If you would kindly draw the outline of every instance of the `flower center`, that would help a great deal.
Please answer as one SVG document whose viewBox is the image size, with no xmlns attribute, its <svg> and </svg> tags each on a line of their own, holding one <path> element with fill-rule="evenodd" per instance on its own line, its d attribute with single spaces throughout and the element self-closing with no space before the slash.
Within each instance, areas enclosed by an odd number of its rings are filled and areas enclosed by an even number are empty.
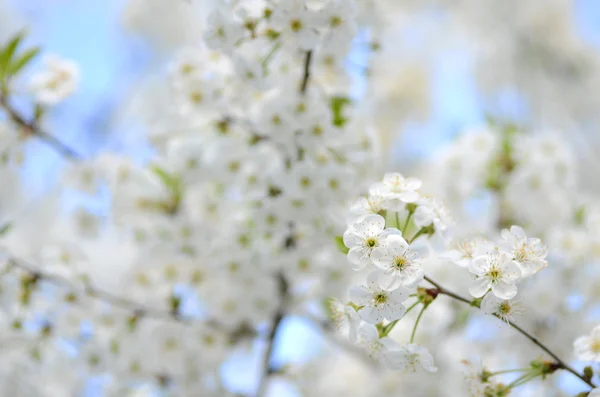
<svg viewBox="0 0 600 397">
<path fill-rule="evenodd" d="M 395 257 L 394 260 L 393 264 L 396 269 L 401 270 L 405 268 L 407 266 L 408 262 L 407 258 L 406 258 L 402 256 L 397 256 L 399 257 Z"/>
<path fill-rule="evenodd" d="M 290 22 L 290 27 L 293 32 L 299 32 L 303 27 L 302 21 L 297 19 L 295 19 Z"/>
<path fill-rule="evenodd" d="M 382 293 L 378 293 L 374 295 L 374 299 L 375 305 L 378 305 L 386 303 L 388 299 L 387 295 Z"/>
<path fill-rule="evenodd" d="M 376 239 L 372 238 L 370 238 L 366 240 L 366 245 L 371 248 L 375 246 L 377 242 Z"/>
<path fill-rule="evenodd" d="M 593 340 L 590 347 L 591 347 L 591 351 L 596 354 L 600 354 L 600 339 L 597 339 Z"/>
<path fill-rule="evenodd" d="M 488 275 L 492 282 L 496 282 L 501 279 L 502 274 L 500 269 L 496 268 L 498 267 L 494 267 L 489 270 Z"/>
<path fill-rule="evenodd" d="M 498 311 L 500 315 L 506 315 L 510 313 L 511 311 L 511 307 L 509 303 L 505 301 L 506 302 L 501 303 L 498 308 Z"/>
</svg>

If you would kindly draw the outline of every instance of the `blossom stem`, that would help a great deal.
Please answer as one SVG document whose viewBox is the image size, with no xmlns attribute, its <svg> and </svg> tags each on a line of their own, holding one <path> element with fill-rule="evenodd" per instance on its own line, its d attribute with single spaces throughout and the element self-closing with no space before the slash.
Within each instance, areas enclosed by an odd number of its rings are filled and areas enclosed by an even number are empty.
<svg viewBox="0 0 600 397">
<path fill-rule="evenodd" d="M 518 378 L 507 386 L 508 389 L 512 389 L 524 384 L 542 375 L 540 374 L 542 373 L 534 372 L 530 372 L 525 374 Z"/>
<path fill-rule="evenodd" d="M 411 244 L 420 236 L 424 233 L 425 233 L 426 228 L 421 228 L 420 230 L 416 232 L 414 236 L 407 242 L 410 244 Z"/>
<path fill-rule="evenodd" d="M 428 306 L 429 305 L 425 304 L 419 313 L 419 314 L 415 322 L 412 332 L 410 340 L 410 343 L 413 343 L 416 335 L 417 328 L 422 317 L 424 313 Z"/>
<path fill-rule="evenodd" d="M 402 230 L 402 234 L 405 235 L 406 232 L 410 221 L 412 217 L 414 211 L 409 211 L 409 212 Z"/>
<path fill-rule="evenodd" d="M 5 95 L 0 95 L 0 107 L 4 109 L 10 120 L 20 127 L 26 135 L 34 136 L 43 141 L 64 157 L 70 160 L 80 160 L 81 156 L 76 152 L 60 141 L 60 140 L 44 131 L 40 128 L 36 120 L 28 121 L 11 105 Z"/>
<path fill-rule="evenodd" d="M 270 60 L 274 55 L 280 48 L 281 47 L 281 43 L 277 42 L 272 48 L 269 52 L 261 62 L 261 67 L 262 65 L 263 70 L 267 70 L 268 63 Z"/>
<path fill-rule="evenodd" d="M 535 337 L 525 330 L 511 321 L 507 321 L 509 325 L 523 335 L 555 360 L 558 368 L 569 372 L 593 388 L 598 387 L 590 380 L 586 379 L 586 377 L 575 370 L 564 361 L 555 353 L 546 346 Z M 446 289 L 429 277 L 425 276 L 425 280 L 436 287 L 439 294 L 442 294 L 472 306 L 472 301 Z M 494 316 L 502 320 L 498 315 Z"/>
<path fill-rule="evenodd" d="M 487 374 L 488 377 L 490 377 L 503 374 L 521 372 L 526 372 L 531 371 L 531 368 L 520 368 L 522 369 L 518 369 L 504 370 L 498 371 Z"/>
</svg>

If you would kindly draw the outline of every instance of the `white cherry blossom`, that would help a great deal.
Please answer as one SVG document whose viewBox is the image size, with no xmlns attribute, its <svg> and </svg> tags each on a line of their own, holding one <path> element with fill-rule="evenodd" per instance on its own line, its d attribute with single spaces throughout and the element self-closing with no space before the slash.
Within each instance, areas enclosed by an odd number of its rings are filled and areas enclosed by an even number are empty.
<svg viewBox="0 0 600 397">
<path fill-rule="evenodd" d="M 589 361 L 600 362 L 600 325 L 594 328 L 589 335 L 583 336 L 575 340 L 574 345 L 573 344 L 576 357 L 580 360 L 585 361 Z"/>
<path fill-rule="evenodd" d="M 516 283 L 521 276 L 521 272 L 517 264 L 510 254 L 497 252 L 490 252 L 473 260 L 468 269 L 475 277 L 470 286 L 469 291 L 474 297 L 479 298 L 484 296 L 490 288 L 495 296 L 501 299 L 510 299 L 517 295 L 517 287 Z"/>
<path fill-rule="evenodd" d="M 400 234 L 399 230 L 391 228 L 385 228 L 385 219 L 379 215 L 368 215 L 350 226 L 343 234 L 343 243 L 349 248 L 348 259 L 351 265 L 354 270 L 359 270 L 372 264 L 371 254 L 374 249 L 381 246 L 385 243 L 387 236 L 395 234 Z"/>
<path fill-rule="evenodd" d="M 392 291 L 383 290 L 379 285 L 379 271 L 375 270 L 368 275 L 366 285 L 352 287 L 350 291 L 350 298 L 354 304 L 363 307 L 358 311 L 363 320 L 371 324 L 376 324 L 386 319 L 390 321 L 398 320 L 404 316 L 406 309 L 402 303 L 409 297 L 410 291 L 403 287 L 399 287 Z"/>
<path fill-rule="evenodd" d="M 374 264 L 382 270 L 379 276 L 379 282 L 382 289 L 389 290 L 394 290 L 400 286 L 404 286 L 408 287 L 421 281 L 424 275 L 424 271 L 420 259 L 416 258 L 416 253 L 411 250 L 408 244 L 401 235 L 391 235 L 386 238 L 385 243 L 381 246 L 374 248 L 371 254 L 371 258 Z"/>
<path fill-rule="evenodd" d="M 522 228 L 518 226 L 512 226 L 510 230 L 504 229 L 502 232 L 502 236 L 509 246 L 509 250 L 513 255 L 515 260 L 519 265 L 524 277 L 533 275 L 548 265 L 546 258 L 548 251 L 545 245 L 541 243 L 541 240 L 537 238 L 528 238 Z"/>
</svg>

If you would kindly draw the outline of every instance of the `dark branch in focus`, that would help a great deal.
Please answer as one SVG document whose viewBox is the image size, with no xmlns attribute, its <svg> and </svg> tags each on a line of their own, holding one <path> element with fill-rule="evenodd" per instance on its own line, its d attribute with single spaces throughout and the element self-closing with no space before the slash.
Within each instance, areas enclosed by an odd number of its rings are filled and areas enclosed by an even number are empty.
<svg viewBox="0 0 600 397">
<path fill-rule="evenodd" d="M 546 346 L 535 337 L 522 328 L 511 321 L 507 321 L 509 325 L 523 335 L 533 343 L 540 348 L 554 359 L 558 368 L 565 370 L 574 375 L 593 388 L 597 387 L 591 380 L 586 378 L 584 375 L 579 373 L 565 362 L 555 353 Z M 429 277 L 425 277 L 425 280 L 436 287 L 438 293 L 448 296 L 454 299 L 473 306 L 472 301 L 446 289 Z M 501 317 L 496 315 L 497 319 Z"/>
</svg>

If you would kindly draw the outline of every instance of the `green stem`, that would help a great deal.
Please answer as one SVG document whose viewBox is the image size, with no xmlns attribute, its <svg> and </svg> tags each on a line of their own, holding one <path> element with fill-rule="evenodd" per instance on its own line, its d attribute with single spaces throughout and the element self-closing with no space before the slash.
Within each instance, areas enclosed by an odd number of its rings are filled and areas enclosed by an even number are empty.
<svg viewBox="0 0 600 397">
<path fill-rule="evenodd" d="M 399 213 L 395 211 L 395 216 L 396 226 L 397 228 L 401 228 L 400 227 Z"/>
<path fill-rule="evenodd" d="M 507 388 L 511 389 L 522 385 L 540 376 L 542 374 L 535 372 L 529 372 L 520 377 L 508 385 Z"/>
<path fill-rule="evenodd" d="M 425 228 L 421 228 L 408 242 L 410 245 L 413 242 L 420 236 L 425 232 Z"/>
<path fill-rule="evenodd" d="M 428 305 L 424 305 L 419 314 L 415 322 L 411 336 L 410 341 L 410 343 L 413 343 L 415 338 L 418 325 Z"/>
<path fill-rule="evenodd" d="M 409 211 L 408 215 L 405 222 L 404 226 L 402 230 L 402 234 L 405 235 L 406 232 L 410 221 L 412 217 L 413 213 L 413 211 Z"/>
<path fill-rule="evenodd" d="M 531 371 L 531 368 L 521 368 L 523 369 L 518 369 L 506 370 L 498 371 L 487 374 L 488 377 L 494 376 L 502 374 L 520 372 L 526 372 Z"/>
<path fill-rule="evenodd" d="M 264 71 L 266 72 L 268 63 L 273 56 L 281 46 L 280 42 L 276 43 L 265 57 L 261 62 L 261 65 Z"/>
</svg>

